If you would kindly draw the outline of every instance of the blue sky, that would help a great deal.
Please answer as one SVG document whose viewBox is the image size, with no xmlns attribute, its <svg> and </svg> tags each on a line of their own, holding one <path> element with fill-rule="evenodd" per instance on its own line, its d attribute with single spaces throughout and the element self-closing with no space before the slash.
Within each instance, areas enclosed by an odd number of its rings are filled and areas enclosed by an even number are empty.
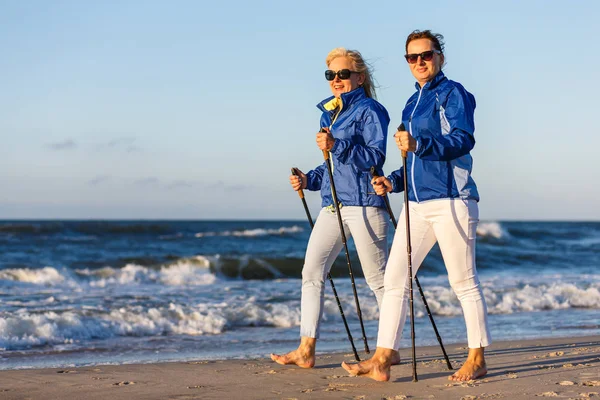
<svg viewBox="0 0 600 400">
<path fill-rule="evenodd" d="M 446 36 L 446 76 L 463 84 L 477 99 L 473 176 L 480 190 L 480 217 L 485 220 L 600 220 L 599 130 L 597 125 L 600 53 L 598 49 L 600 4 L 594 1 L 416 2 L 226 1 L 26 1 L 0 0 L 0 128 L 3 143 L 0 149 L 0 218 L 218 218 L 263 219 L 304 218 L 304 210 L 288 183 L 289 167 L 296 166 L 307 172 L 323 161 L 314 141 L 320 115 L 314 105 L 331 94 L 323 77 L 325 55 L 336 46 L 360 50 L 374 67 L 379 99 L 391 115 L 386 173 L 398 168 L 402 161 L 391 139 L 405 102 L 414 90 L 414 81 L 403 57 L 405 36 L 415 29 L 431 29 Z M 306 193 L 315 216 L 320 203 L 319 193 Z M 394 195 L 392 201 L 397 210 L 403 196 Z"/>
</svg>

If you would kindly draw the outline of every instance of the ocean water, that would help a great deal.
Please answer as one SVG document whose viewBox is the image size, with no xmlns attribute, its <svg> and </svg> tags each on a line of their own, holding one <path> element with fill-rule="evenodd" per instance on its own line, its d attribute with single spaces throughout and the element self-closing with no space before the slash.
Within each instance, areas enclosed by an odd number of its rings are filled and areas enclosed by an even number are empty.
<svg viewBox="0 0 600 400">
<path fill-rule="evenodd" d="M 299 340 L 301 267 L 311 227 L 302 221 L 0 221 L 0 369 L 258 357 L 294 349 Z M 478 227 L 477 264 L 489 311 L 492 336 L 495 340 L 600 335 L 600 222 L 519 222 L 483 221 Z M 459 303 L 449 286 L 439 249 L 434 248 L 419 272 L 419 279 L 445 345 L 466 342 L 466 333 Z M 326 304 L 318 352 L 352 351 L 330 286 L 326 282 Z M 345 260 L 342 252 L 331 271 L 359 353 L 365 355 Z M 350 248 L 360 302 L 370 347 L 375 350 L 378 312 L 375 299 L 363 280 L 355 249 L 351 243 Z M 417 291 L 415 297 L 417 346 L 438 344 Z M 410 336 L 407 324 L 403 345 L 408 348 Z"/>
</svg>

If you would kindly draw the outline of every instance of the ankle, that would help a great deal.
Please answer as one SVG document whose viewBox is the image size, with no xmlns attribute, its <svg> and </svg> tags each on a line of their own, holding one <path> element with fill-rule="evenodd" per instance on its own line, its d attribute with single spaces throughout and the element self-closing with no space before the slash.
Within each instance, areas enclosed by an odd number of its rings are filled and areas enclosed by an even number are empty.
<svg viewBox="0 0 600 400">
<path fill-rule="evenodd" d="M 398 354 L 394 350 L 381 348 L 377 348 L 376 352 L 372 358 L 372 360 L 379 364 L 383 366 L 390 366 L 393 358 L 395 354 Z"/>
<path fill-rule="evenodd" d="M 469 350 L 469 353 L 466 361 L 469 362 L 479 365 L 485 365 L 485 361 L 483 348 L 473 348 Z"/>
<path fill-rule="evenodd" d="M 302 337 L 301 342 L 298 348 L 299 353 L 303 355 L 305 357 L 309 357 L 314 356 L 315 352 L 316 344 L 316 339 L 307 337 Z"/>
</svg>

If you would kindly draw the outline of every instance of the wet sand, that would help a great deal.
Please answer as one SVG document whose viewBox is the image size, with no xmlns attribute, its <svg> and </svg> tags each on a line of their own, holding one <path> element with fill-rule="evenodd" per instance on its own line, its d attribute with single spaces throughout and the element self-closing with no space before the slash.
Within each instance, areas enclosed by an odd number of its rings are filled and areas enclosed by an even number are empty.
<svg viewBox="0 0 600 400">
<path fill-rule="evenodd" d="M 340 367 L 341 361 L 354 362 L 353 354 L 325 354 L 317 356 L 317 365 L 312 369 L 301 369 L 289 366 L 281 366 L 268 359 L 208 361 L 71 368 L 0 371 L 0 399 L 110 399 L 351 399 L 355 400 L 370 399 L 533 399 L 550 397 L 566 399 L 600 399 L 600 336 L 496 342 L 486 350 L 489 374 L 480 380 L 459 383 L 448 380 L 449 371 L 438 347 L 417 348 L 418 383 L 412 382 L 412 366 L 410 362 L 410 349 L 401 349 L 402 364 L 393 368 L 390 382 L 375 382 L 367 378 L 351 377 Z M 445 345 L 455 370 L 466 360 L 467 348 L 460 345 Z"/>
</svg>

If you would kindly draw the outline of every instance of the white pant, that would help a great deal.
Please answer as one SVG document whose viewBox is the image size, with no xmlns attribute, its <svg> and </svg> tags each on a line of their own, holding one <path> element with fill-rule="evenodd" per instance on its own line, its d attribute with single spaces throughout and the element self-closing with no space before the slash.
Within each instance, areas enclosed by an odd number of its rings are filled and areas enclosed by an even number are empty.
<svg viewBox="0 0 600 400">
<path fill-rule="evenodd" d="M 448 274 L 449 282 L 461 304 L 466 324 L 469 348 L 478 348 L 488 346 L 491 342 L 487 320 L 487 308 L 480 286 L 476 270 L 475 253 L 476 230 L 479 219 L 478 203 L 472 200 L 452 199 L 442 199 L 421 203 L 409 202 L 413 276 L 415 276 L 422 262 L 435 243 L 438 242 Z M 385 291 L 380 314 L 378 338 L 378 347 L 398 350 L 408 308 L 409 283 L 408 278 L 408 262 L 404 208 L 398 220 L 398 228 L 395 235 L 385 273 Z"/>
<path fill-rule="evenodd" d="M 333 263 L 343 247 L 337 215 L 323 207 L 318 217 L 309 240 L 302 275 L 301 320 L 301 336 L 319 338 L 319 329 L 322 316 L 324 299 L 324 283 Z M 380 306 L 384 288 L 384 271 L 388 253 L 387 238 L 389 219 L 387 212 L 383 209 L 375 207 L 343 206 L 341 210 L 341 215 L 347 240 L 353 235 L 355 244 L 366 281 L 375 294 Z M 357 266 L 353 265 L 354 272 Z"/>
</svg>

